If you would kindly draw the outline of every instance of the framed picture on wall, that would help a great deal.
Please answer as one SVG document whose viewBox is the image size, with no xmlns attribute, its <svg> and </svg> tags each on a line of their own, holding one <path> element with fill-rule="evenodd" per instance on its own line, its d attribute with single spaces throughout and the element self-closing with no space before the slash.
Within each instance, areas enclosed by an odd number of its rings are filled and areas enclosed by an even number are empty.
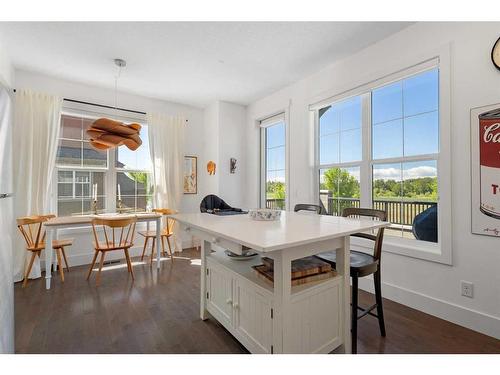
<svg viewBox="0 0 500 375">
<path fill-rule="evenodd" d="M 184 156 L 184 186 L 183 190 L 184 194 L 197 194 L 197 156 Z"/>
<path fill-rule="evenodd" d="M 472 176 L 471 187 L 472 216 L 471 214 L 472 233 L 491 236 L 500 237 L 500 116 L 500 103 L 498 104 L 475 108 L 471 109 L 471 174 Z"/>
</svg>

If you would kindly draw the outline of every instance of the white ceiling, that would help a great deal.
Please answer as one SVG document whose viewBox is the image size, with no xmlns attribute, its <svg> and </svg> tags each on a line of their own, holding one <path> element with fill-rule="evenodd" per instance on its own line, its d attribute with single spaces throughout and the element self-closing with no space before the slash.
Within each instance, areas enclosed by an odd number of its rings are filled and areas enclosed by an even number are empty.
<svg viewBox="0 0 500 375">
<path fill-rule="evenodd" d="M 101 22 L 79 22 L 49 23 L 20 22 L 16 23 L 0 22 L 0 37 L 16 68 L 34 71 L 62 78 L 104 87 L 114 87 L 114 77 L 118 71 L 113 62 L 113 58 L 122 58 L 128 61 L 119 81 L 119 90 L 202 107 L 215 100 L 224 100 L 242 104 L 246 104 L 271 93 L 404 28 L 410 24 L 405 22 L 206 22 Z"/>
</svg>

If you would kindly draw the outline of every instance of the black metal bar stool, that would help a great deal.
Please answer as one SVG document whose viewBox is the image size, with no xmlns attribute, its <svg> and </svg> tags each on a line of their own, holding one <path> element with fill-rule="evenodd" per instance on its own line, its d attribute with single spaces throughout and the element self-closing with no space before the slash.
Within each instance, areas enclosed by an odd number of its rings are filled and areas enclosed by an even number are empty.
<svg viewBox="0 0 500 375">
<path fill-rule="evenodd" d="M 385 337 L 386 335 L 382 304 L 380 262 L 381 257 L 384 228 L 379 228 L 376 235 L 365 233 L 356 233 L 351 236 L 359 237 L 374 241 L 374 250 L 372 255 L 357 251 L 350 250 L 350 275 L 352 279 L 351 331 L 352 335 L 352 353 L 357 353 L 357 320 L 367 315 L 377 317 L 379 325 L 381 336 Z M 374 274 L 375 299 L 376 303 L 367 308 L 358 307 L 358 281 L 360 277 L 363 277 Z M 351 207 L 343 210 L 342 217 L 369 217 L 377 219 L 381 221 L 386 221 L 387 215 L 385 211 L 361 208 L 355 208 Z M 329 263 L 335 268 L 336 264 L 336 251 L 318 254 L 317 257 Z M 378 314 L 371 312 L 376 309 Z M 357 313 L 360 309 L 360 314 Z"/>
</svg>

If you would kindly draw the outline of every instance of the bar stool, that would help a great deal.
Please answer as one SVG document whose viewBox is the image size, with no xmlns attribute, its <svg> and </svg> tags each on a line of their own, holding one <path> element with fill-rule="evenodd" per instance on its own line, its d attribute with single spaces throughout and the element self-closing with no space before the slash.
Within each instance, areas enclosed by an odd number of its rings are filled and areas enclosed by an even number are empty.
<svg viewBox="0 0 500 375">
<path fill-rule="evenodd" d="M 352 353 L 357 353 L 357 320 L 367 315 L 375 316 L 378 320 L 381 337 L 386 336 L 382 302 L 381 285 L 381 273 L 380 264 L 384 231 L 384 228 L 379 228 L 376 235 L 365 233 L 358 233 L 350 235 L 374 241 L 374 246 L 373 255 L 362 252 L 350 250 L 350 275 L 352 279 L 351 329 L 352 337 Z M 376 303 L 367 308 L 358 307 L 358 279 L 369 275 L 374 274 L 375 299 Z M 385 211 L 361 208 L 354 208 L 352 207 L 343 209 L 342 217 L 360 217 L 369 217 L 383 221 L 387 221 L 387 215 Z M 322 253 L 315 256 L 329 263 L 335 268 L 336 264 L 336 251 Z M 377 315 L 372 312 L 375 309 L 377 310 Z M 358 310 L 362 311 L 358 316 Z"/>
<path fill-rule="evenodd" d="M 32 216 L 19 218 L 16 220 L 17 226 L 26 242 L 26 250 L 31 252 L 31 256 L 29 264 L 24 277 L 22 287 L 25 288 L 36 256 L 40 257 L 41 251 L 45 249 L 45 238 L 46 234 L 43 225 L 44 222 L 57 216 L 53 215 L 38 215 L 36 216 Z M 52 246 L 56 253 L 60 276 L 63 283 L 65 282 L 62 260 L 63 257 L 68 273 L 70 269 L 67 260 L 65 249 L 66 246 L 71 246 L 73 242 L 73 239 L 62 239 L 60 240 L 53 240 Z M 50 265 L 46 265 L 46 267 L 50 267 Z"/>
<path fill-rule="evenodd" d="M 165 256 L 165 239 L 166 239 L 171 260 L 173 261 L 173 253 L 170 241 L 170 237 L 172 237 L 174 233 L 174 228 L 175 220 L 167 217 L 167 223 L 166 227 L 162 229 L 160 234 L 162 249 L 162 255 Z M 143 251 L 141 257 L 141 261 L 143 261 L 148 243 L 150 239 L 152 239 L 152 243 L 150 261 L 151 265 L 154 258 L 154 253 L 156 242 L 156 231 L 138 231 L 138 234 L 144 237 L 144 242 Z M 158 208 L 151 211 L 164 215 L 170 215 L 178 212 L 175 210 L 164 208 Z"/>
</svg>

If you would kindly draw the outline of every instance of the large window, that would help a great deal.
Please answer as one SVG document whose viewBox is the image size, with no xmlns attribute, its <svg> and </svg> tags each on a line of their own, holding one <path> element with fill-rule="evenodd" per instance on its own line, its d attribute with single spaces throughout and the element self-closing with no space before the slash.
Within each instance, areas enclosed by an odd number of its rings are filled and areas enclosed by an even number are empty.
<svg viewBox="0 0 500 375">
<path fill-rule="evenodd" d="M 355 96 L 340 99 L 327 105 L 320 105 L 316 110 L 318 146 L 319 198 L 327 213 L 333 215 L 340 215 L 345 207 L 372 207 L 386 211 L 392 226 L 385 233 L 394 237 L 432 242 L 438 242 L 438 167 L 440 147 L 439 136 L 439 68 L 435 65 L 414 70 L 410 73 L 401 73 L 397 79 L 368 85 L 357 91 Z"/>
<path fill-rule="evenodd" d="M 268 208 L 272 208 L 284 210 L 286 207 L 286 128 L 284 114 L 280 114 L 271 118 L 261 121 L 262 165 L 263 176 L 262 181 L 262 200 L 261 205 Z"/>
<path fill-rule="evenodd" d="M 134 152 L 123 146 L 111 151 L 98 151 L 91 146 L 85 131 L 88 127 L 97 117 L 71 114 L 63 114 L 61 118 L 61 130 L 56 162 L 57 202 L 58 215 L 63 216 L 91 213 L 91 196 L 93 184 L 97 184 L 98 194 L 97 206 L 98 212 L 113 211 L 118 207 L 118 186 L 120 186 L 122 202 L 122 209 L 130 211 L 143 211 L 150 207 L 152 199 L 151 177 L 152 165 L 149 152 L 148 133 L 147 126 L 143 125 L 141 132 L 142 145 Z"/>
</svg>

